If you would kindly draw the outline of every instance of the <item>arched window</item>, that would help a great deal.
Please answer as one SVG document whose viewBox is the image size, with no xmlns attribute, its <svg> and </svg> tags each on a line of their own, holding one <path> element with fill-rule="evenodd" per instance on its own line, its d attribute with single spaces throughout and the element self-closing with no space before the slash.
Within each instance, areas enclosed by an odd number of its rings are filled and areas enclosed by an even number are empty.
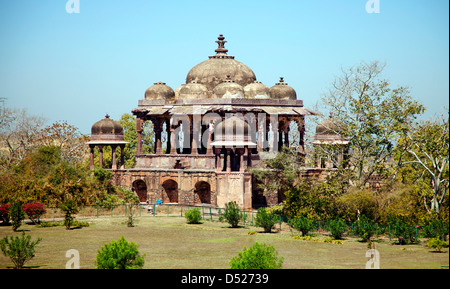
<svg viewBox="0 0 450 289">
<path fill-rule="evenodd" d="M 210 184 L 206 182 L 202 181 L 200 181 L 195 184 L 195 203 L 210 204 L 211 204 L 211 191 Z"/>
<path fill-rule="evenodd" d="M 146 202 L 147 200 L 147 188 L 146 183 L 142 180 L 137 180 L 133 182 L 132 187 L 133 187 L 132 189 L 136 194 L 138 197 L 140 202 Z"/>
<path fill-rule="evenodd" d="M 162 185 L 162 186 L 164 190 L 163 201 L 166 203 L 178 203 L 178 184 L 176 181 L 169 179 L 171 180 L 166 180 Z"/>
</svg>

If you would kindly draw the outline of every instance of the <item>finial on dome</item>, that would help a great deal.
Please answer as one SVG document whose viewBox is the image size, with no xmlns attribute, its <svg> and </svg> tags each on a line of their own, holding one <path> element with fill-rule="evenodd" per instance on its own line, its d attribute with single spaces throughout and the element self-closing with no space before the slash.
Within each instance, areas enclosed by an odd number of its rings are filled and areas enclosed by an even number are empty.
<svg viewBox="0 0 450 289">
<path fill-rule="evenodd" d="M 227 41 L 224 41 L 225 38 L 221 33 L 219 37 L 218 36 L 218 41 L 215 42 L 218 43 L 218 48 L 214 51 L 217 53 L 222 53 L 226 54 L 228 51 L 228 49 L 224 49 L 226 48 L 224 46 Z"/>
<path fill-rule="evenodd" d="M 289 85 L 284 81 L 284 77 L 280 77 L 279 83 L 276 83 L 276 85 Z"/>
<path fill-rule="evenodd" d="M 109 119 L 110 117 L 107 113 L 105 117 L 105 118 Z"/>
</svg>

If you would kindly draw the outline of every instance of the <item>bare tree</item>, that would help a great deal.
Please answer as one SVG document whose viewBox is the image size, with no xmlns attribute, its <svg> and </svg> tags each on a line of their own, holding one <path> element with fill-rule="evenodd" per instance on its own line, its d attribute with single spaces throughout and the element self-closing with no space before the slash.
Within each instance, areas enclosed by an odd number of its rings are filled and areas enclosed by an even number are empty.
<svg viewBox="0 0 450 289">
<path fill-rule="evenodd" d="M 403 165 L 412 164 L 418 166 L 421 177 L 427 175 L 431 178 L 432 192 L 431 201 L 427 201 L 429 197 L 427 193 L 422 194 L 427 212 L 433 211 L 439 214 L 439 210 L 449 189 L 449 119 L 442 116 L 435 121 L 425 121 L 418 124 L 412 132 L 407 134 L 401 143 L 406 153 L 410 156 L 412 160 L 403 161 Z"/>
<path fill-rule="evenodd" d="M 3 108 L 1 113 L 0 122 L 1 123 L 0 130 L 0 141 L 1 145 L 0 150 L 0 154 L 1 158 L 8 162 L 14 162 L 22 160 L 26 153 L 33 149 L 36 145 L 35 141 L 36 135 L 45 122 L 44 118 L 37 116 L 30 116 L 25 109 L 20 110 L 14 109 Z"/>
</svg>

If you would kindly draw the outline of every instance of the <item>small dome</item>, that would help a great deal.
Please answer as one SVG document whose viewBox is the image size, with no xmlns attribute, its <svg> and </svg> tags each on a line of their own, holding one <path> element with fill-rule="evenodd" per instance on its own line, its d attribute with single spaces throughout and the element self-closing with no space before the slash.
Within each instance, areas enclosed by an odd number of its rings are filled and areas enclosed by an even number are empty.
<svg viewBox="0 0 450 289">
<path fill-rule="evenodd" d="M 249 134 L 250 128 L 246 121 L 242 119 L 235 116 L 227 118 L 218 124 L 215 128 L 215 140 L 219 141 L 226 140 L 249 140 Z"/>
<path fill-rule="evenodd" d="M 209 93 L 207 88 L 203 85 L 194 80 L 190 83 L 183 85 L 179 91 L 179 94 L 178 99 L 202 99 L 209 98 Z"/>
<path fill-rule="evenodd" d="M 146 90 L 145 95 L 145 99 L 154 100 L 158 100 L 162 99 L 163 100 L 171 100 L 175 97 L 175 93 L 172 88 L 171 88 L 164 83 L 162 82 L 157 82 Z"/>
<path fill-rule="evenodd" d="M 183 88 L 186 84 L 182 84 L 177 88 L 176 88 L 174 92 L 175 96 L 175 99 L 178 99 L 180 95 L 180 91 L 182 87 Z"/>
<path fill-rule="evenodd" d="M 255 80 L 254 82 L 244 87 L 245 98 L 266 99 L 270 98 L 270 91 L 268 87 L 260 82 Z"/>
<path fill-rule="evenodd" d="M 105 118 L 95 123 L 91 128 L 91 141 L 106 140 L 115 140 L 122 141 L 124 140 L 123 135 L 123 128 L 120 123 L 110 119 L 109 115 L 106 115 Z"/>
<path fill-rule="evenodd" d="M 202 62 L 193 67 L 189 72 L 186 78 L 186 83 L 189 83 L 194 80 L 206 86 L 208 90 L 212 91 L 215 87 L 221 83 L 226 75 L 230 75 L 240 86 L 245 86 L 253 82 L 256 78 L 254 72 L 246 65 L 234 59 L 234 56 L 227 55 L 228 50 L 224 46 L 227 41 L 224 41 L 225 37 L 221 34 L 216 42 L 220 46 L 215 51 L 217 55 L 210 56 L 208 60 Z"/>
<path fill-rule="evenodd" d="M 270 88 L 270 92 L 271 98 L 276 99 L 284 99 L 295 100 L 297 99 L 297 95 L 294 89 L 284 82 L 284 78 L 280 76 L 280 82 L 275 84 L 274 86 Z"/>
<path fill-rule="evenodd" d="M 334 144 L 347 144 L 348 142 L 347 138 L 342 137 L 341 133 L 344 127 L 343 123 L 338 122 L 331 114 L 330 117 L 319 124 L 316 128 L 315 141 L 314 139 L 313 144 L 321 144 L 325 143 Z"/>
<path fill-rule="evenodd" d="M 337 122 L 333 117 L 331 114 L 330 117 L 321 122 L 316 128 L 316 135 L 339 135 L 341 129 Z"/>
<path fill-rule="evenodd" d="M 220 84 L 216 86 L 213 90 L 213 98 L 244 98 L 244 91 L 243 87 L 231 79 L 230 75 L 228 75 L 226 80 Z"/>
</svg>

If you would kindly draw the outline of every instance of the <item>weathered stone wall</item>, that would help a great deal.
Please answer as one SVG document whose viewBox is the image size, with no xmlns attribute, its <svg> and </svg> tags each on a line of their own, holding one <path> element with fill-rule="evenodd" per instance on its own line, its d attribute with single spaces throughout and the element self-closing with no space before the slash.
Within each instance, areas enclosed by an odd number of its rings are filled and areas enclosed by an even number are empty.
<svg viewBox="0 0 450 289">
<path fill-rule="evenodd" d="M 210 196 L 208 199 L 213 206 L 217 206 L 216 181 L 216 177 L 214 172 L 203 171 L 175 170 L 114 170 L 114 184 L 136 192 L 135 182 L 142 181 L 146 184 L 147 200 L 151 203 L 155 203 L 158 199 L 166 202 L 170 202 L 169 194 L 175 189 L 171 186 L 164 185 L 176 181 L 175 193 L 177 194 L 177 202 L 184 204 L 193 204 L 200 203 L 201 198 L 196 191 L 196 184 L 204 182 L 209 184 Z"/>
<path fill-rule="evenodd" d="M 114 175 L 113 180 L 114 184 L 130 190 L 134 191 L 139 195 L 144 194 L 145 198 L 140 201 L 147 201 L 154 204 L 157 200 L 161 200 L 167 203 L 174 202 L 182 204 L 209 204 L 216 207 L 225 207 L 226 202 L 236 201 L 241 209 L 249 210 L 261 206 L 271 206 L 280 203 L 284 197 L 283 192 L 262 190 L 258 186 L 258 181 L 249 173 L 233 172 L 229 173 L 223 172 L 216 172 L 212 170 L 162 169 L 130 169 L 126 170 L 113 170 Z M 300 179 L 324 179 L 332 170 L 313 168 L 315 169 L 305 169 Z"/>
</svg>

